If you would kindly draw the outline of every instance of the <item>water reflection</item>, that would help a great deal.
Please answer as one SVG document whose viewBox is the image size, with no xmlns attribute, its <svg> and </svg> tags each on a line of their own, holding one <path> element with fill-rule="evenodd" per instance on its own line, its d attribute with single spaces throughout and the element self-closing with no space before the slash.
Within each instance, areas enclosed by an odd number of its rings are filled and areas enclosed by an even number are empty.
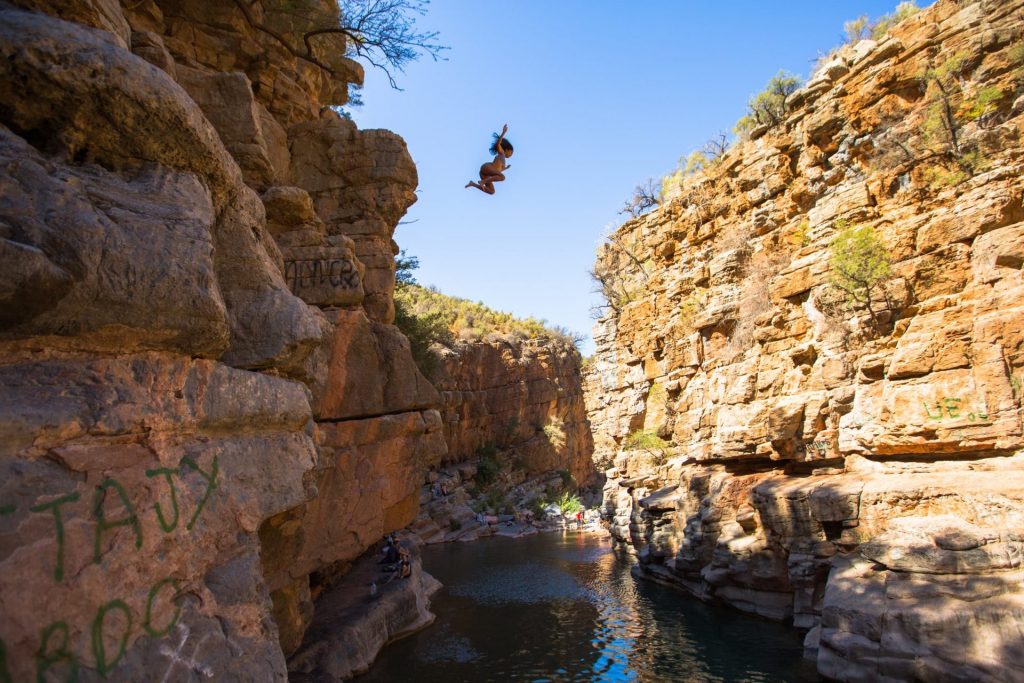
<svg viewBox="0 0 1024 683">
<path fill-rule="evenodd" d="M 376 666 L 359 681 L 414 681 L 451 683 L 489 681 L 569 682 L 574 681 L 817 681 L 812 667 L 801 658 L 800 636 L 785 627 L 704 605 L 668 589 L 631 578 L 630 560 L 613 552 L 608 542 L 590 536 L 545 534 L 523 539 L 494 538 L 472 543 L 429 547 L 424 550 L 424 566 L 447 586 L 432 602 L 438 620 L 431 628 L 386 648 Z"/>
</svg>

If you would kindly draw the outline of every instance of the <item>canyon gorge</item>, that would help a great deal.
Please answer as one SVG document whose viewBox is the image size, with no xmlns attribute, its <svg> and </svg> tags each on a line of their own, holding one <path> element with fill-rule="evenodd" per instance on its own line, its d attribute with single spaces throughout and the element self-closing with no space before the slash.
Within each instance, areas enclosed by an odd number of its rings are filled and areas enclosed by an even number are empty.
<svg viewBox="0 0 1024 683">
<path fill-rule="evenodd" d="M 617 546 L 635 560 L 634 576 L 806 632 L 804 654 L 827 680 L 1009 681 L 1024 678 L 1024 434 L 1021 384 L 1024 380 L 1024 0 L 941 0 L 871 39 L 852 41 L 826 57 L 806 85 L 787 94 L 778 120 L 752 122 L 740 141 L 671 182 L 658 206 L 619 225 L 599 249 L 594 270 L 607 303 L 595 327 L 596 353 L 584 361 L 572 340 L 550 330 L 482 332 L 432 345 L 427 365 L 398 324 L 395 228 L 417 198 L 418 172 L 399 131 L 361 130 L 340 110 L 365 74 L 338 31 L 315 36 L 285 4 L 257 0 L 0 0 L 0 664 L 0 680 L 333 681 L 360 675 L 388 643 L 430 625 L 438 582 L 420 565 L 420 546 L 536 532 L 524 512 L 533 504 L 553 529 L 566 525 L 552 501 L 588 490 Z M 873 240 L 877 276 L 843 290 L 835 247 L 846 235 Z M 378 543 L 395 532 L 412 557 L 409 577 L 379 585 Z M 338 24 L 336 0 L 315 0 L 320 18 Z"/>
</svg>

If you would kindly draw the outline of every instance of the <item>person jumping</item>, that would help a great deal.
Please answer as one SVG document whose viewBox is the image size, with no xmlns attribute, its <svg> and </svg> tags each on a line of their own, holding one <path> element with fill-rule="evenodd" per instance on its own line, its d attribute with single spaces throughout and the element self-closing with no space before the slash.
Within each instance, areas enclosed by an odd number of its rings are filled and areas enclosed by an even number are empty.
<svg viewBox="0 0 1024 683">
<path fill-rule="evenodd" d="M 469 181 L 464 188 L 474 187 L 488 194 L 492 195 L 496 192 L 493 183 L 505 180 L 504 171 L 511 167 L 505 160 L 513 155 L 513 145 L 504 137 L 509 126 L 505 124 L 500 135 L 496 133 L 492 134 L 494 140 L 490 148 L 490 152 L 495 155 L 493 161 L 482 165 L 479 172 L 480 178 L 479 182 Z"/>
</svg>

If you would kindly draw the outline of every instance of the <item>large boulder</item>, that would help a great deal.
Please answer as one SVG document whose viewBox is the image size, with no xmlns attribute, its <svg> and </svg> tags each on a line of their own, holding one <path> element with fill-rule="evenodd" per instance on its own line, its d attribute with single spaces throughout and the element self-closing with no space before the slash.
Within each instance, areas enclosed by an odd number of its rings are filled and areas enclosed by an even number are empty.
<svg viewBox="0 0 1024 683">
<path fill-rule="evenodd" d="M 140 348 L 171 348 L 223 358 L 235 366 L 295 368 L 322 338 L 317 314 L 290 293 L 275 258 L 277 250 L 266 230 L 263 206 L 199 108 L 165 72 L 120 48 L 108 34 L 43 16 L 9 9 L 0 11 L 0 93 L 3 99 L 0 121 L 11 132 L 5 135 L 7 154 L 21 156 L 25 163 L 6 164 L 11 180 L 3 185 L 10 197 L 4 238 L 11 258 L 28 253 L 31 263 L 11 269 L 4 295 L 14 299 L 38 282 L 42 285 L 13 315 L 5 336 L 12 339 L 50 333 L 74 348 L 110 349 L 111 334 L 141 337 Z M 87 220 L 72 220 L 79 210 Z"/>
</svg>

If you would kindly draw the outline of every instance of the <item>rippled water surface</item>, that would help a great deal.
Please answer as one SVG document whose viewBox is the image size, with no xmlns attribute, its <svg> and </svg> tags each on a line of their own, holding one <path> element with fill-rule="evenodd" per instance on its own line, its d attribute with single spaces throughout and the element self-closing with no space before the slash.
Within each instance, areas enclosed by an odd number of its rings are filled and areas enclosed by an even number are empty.
<svg viewBox="0 0 1024 683">
<path fill-rule="evenodd" d="M 631 559 L 612 551 L 609 541 L 582 535 L 543 534 L 523 539 L 496 538 L 424 548 L 424 567 L 446 585 L 431 603 L 438 619 L 432 627 L 386 648 L 372 670 L 358 681 L 474 682 L 489 681 L 713 681 L 717 682 L 817 681 L 813 666 L 801 658 L 801 636 L 786 627 L 700 603 L 675 591 L 644 581 L 636 581 L 630 574 Z"/>
</svg>

